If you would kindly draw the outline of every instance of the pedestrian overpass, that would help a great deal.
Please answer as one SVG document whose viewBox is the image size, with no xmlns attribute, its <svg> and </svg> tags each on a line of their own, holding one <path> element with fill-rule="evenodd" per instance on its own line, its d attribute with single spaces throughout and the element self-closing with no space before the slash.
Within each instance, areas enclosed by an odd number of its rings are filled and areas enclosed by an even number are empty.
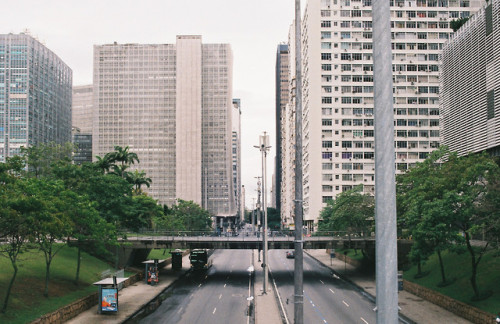
<svg viewBox="0 0 500 324">
<path fill-rule="evenodd" d="M 139 264 L 146 259 L 152 249 L 180 249 L 184 250 L 201 249 L 263 249 L 263 242 L 262 238 L 254 235 L 248 235 L 244 232 L 236 236 L 216 236 L 206 233 L 178 232 L 176 233 L 149 233 L 134 234 L 128 233 L 126 239 L 122 239 L 118 240 L 119 246 L 114 252 L 118 254 L 119 266 L 125 266 L 135 264 Z M 330 249 L 349 248 L 362 249 L 369 254 L 374 256 L 375 252 L 375 241 L 374 237 L 362 237 L 353 235 L 349 236 L 346 232 L 336 232 L 315 236 L 303 237 L 303 249 Z M 268 237 L 268 249 L 277 249 L 294 250 L 295 237 L 278 233 L 272 233 Z M 398 253 L 407 254 L 411 246 L 411 241 L 403 240 L 398 240 Z"/>
</svg>

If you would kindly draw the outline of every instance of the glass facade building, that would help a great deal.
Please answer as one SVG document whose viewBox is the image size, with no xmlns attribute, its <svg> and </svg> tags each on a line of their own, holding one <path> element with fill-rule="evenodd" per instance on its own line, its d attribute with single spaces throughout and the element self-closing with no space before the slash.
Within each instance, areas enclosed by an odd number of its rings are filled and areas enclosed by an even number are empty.
<svg viewBox="0 0 500 324">
<path fill-rule="evenodd" d="M 19 153 L 22 146 L 26 147 L 44 143 L 54 142 L 60 144 L 71 142 L 71 128 L 72 71 L 60 58 L 37 40 L 29 35 L 21 33 L 0 35 L 0 162 L 4 162 L 5 158 Z"/>
</svg>

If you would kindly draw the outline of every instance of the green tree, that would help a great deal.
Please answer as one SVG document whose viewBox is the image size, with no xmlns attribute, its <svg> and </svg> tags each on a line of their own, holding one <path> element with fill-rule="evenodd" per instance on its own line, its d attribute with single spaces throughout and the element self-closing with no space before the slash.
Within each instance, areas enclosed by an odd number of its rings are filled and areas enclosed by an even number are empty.
<svg viewBox="0 0 500 324">
<path fill-rule="evenodd" d="M 21 155 L 25 160 L 28 167 L 28 176 L 33 176 L 38 178 L 42 176 L 49 176 L 52 170 L 52 164 L 61 161 L 71 162 L 72 153 L 74 152 L 75 148 L 73 144 L 69 143 L 61 144 L 49 143 L 47 144 L 40 144 L 36 146 L 24 147 L 21 148 Z"/>
<path fill-rule="evenodd" d="M 450 187 L 443 197 L 443 204 L 447 211 L 449 211 L 453 218 L 452 226 L 459 229 L 463 235 L 466 248 L 470 255 L 471 259 L 471 276 L 470 281 L 474 294 L 473 299 L 476 300 L 489 296 L 489 293 L 481 294 L 477 282 L 477 273 L 480 262 L 488 246 L 488 242 L 482 247 L 474 247 L 471 242 L 474 235 L 480 234 L 483 230 L 490 227 L 490 223 L 494 222 L 498 212 L 494 214 L 484 213 L 482 206 L 487 202 L 487 198 L 491 197 L 488 193 L 488 183 L 494 184 L 499 180 L 499 167 L 490 156 L 484 152 L 480 154 L 471 154 L 466 156 L 460 157 L 455 153 L 450 155 L 447 161 L 444 165 Z"/>
<path fill-rule="evenodd" d="M 185 201 L 178 198 L 178 202 L 171 207 L 168 216 L 167 214 L 163 223 L 174 230 L 185 231 L 205 231 L 211 229 L 212 221 L 209 212 L 192 201 Z"/>
<path fill-rule="evenodd" d="M 33 239 L 45 256 L 46 268 L 45 286 L 43 295 L 48 298 L 48 289 L 50 278 L 50 269 L 53 259 L 64 246 L 61 242 L 69 236 L 72 232 L 73 225 L 68 214 L 69 207 L 68 202 L 65 198 L 67 194 L 61 181 L 51 181 L 44 179 L 36 179 L 39 181 L 33 181 L 26 189 L 26 194 L 33 197 L 35 196 L 42 200 L 41 208 L 38 210 L 37 215 L 34 219 L 32 229 L 34 233 Z"/>
<path fill-rule="evenodd" d="M 157 201 L 150 197 L 144 194 L 136 195 L 132 197 L 130 206 L 127 212 L 129 218 L 121 223 L 127 228 L 136 231 L 143 227 L 148 228 L 153 227 L 154 220 L 163 217 L 163 210 L 161 205 L 158 205 Z"/>
<path fill-rule="evenodd" d="M 142 170 L 141 171 L 135 170 L 132 172 L 128 173 L 126 178 L 128 182 L 134 185 L 134 193 L 138 195 L 142 193 L 141 186 L 145 185 L 149 188 L 151 184 L 152 180 L 146 176 L 146 172 Z"/>
<path fill-rule="evenodd" d="M 0 255 L 8 257 L 10 261 L 14 271 L 8 286 L 1 311 L 2 313 L 6 312 L 11 291 L 15 281 L 18 271 L 18 265 L 19 255 L 23 253 L 27 248 L 27 243 L 32 234 L 32 220 L 40 208 L 41 202 L 38 197 L 30 196 L 25 195 L 23 191 L 24 184 L 22 182 L 31 180 L 26 180 L 18 179 L 8 175 L 10 171 L 14 170 L 20 171 L 16 165 L 10 165 L 8 159 L 7 163 L 0 163 L 0 176 L 3 180 L 0 186 L 0 239 L 4 240 L 4 244 L 0 244 Z"/>
<path fill-rule="evenodd" d="M 353 233 L 365 236 L 370 227 L 370 220 L 373 220 L 374 216 L 374 198 L 369 195 L 360 193 L 359 188 L 355 188 L 341 193 L 336 196 L 335 200 L 331 200 L 327 202 L 327 206 L 322 209 L 320 216 L 321 221 L 319 227 L 319 231 L 346 231 L 351 242 L 351 237 Z"/>
<path fill-rule="evenodd" d="M 478 266 L 488 245 L 481 248 L 472 246 L 471 241 L 473 235 L 478 233 L 495 218 L 495 213 L 484 212 L 484 206 L 490 196 L 488 192 L 489 184 L 494 184 L 498 178 L 498 165 L 486 154 L 472 154 L 460 158 L 456 152 L 451 152 L 444 146 L 434 152 L 423 162 L 418 164 L 403 175 L 398 176 L 398 198 L 404 207 L 405 212 L 402 216 L 414 239 L 420 243 L 415 248 L 424 250 L 423 256 L 428 255 L 428 251 L 421 248 L 426 245 L 431 247 L 437 253 L 440 263 L 442 283 L 446 283 L 444 268 L 440 254 L 444 249 L 458 250 L 466 248 L 471 257 L 472 275 L 470 279 L 475 299 L 481 298 L 476 279 Z"/>
<path fill-rule="evenodd" d="M 455 32 L 459 30 L 461 26 L 462 26 L 467 22 L 469 18 L 467 17 L 463 17 L 465 18 L 460 18 L 451 20 L 450 23 L 450 27 L 452 28 L 453 32 Z"/>
</svg>

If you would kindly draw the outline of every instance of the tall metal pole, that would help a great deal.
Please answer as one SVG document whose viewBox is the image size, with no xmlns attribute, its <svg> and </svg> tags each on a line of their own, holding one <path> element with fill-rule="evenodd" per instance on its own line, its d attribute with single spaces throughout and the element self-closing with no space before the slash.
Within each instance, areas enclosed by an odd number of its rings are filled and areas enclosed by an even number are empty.
<svg viewBox="0 0 500 324">
<path fill-rule="evenodd" d="M 267 225 L 267 191 L 266 184 L 267 180 L 266 161 L 267 152 L 270 147 L 268 144 L 269 140 L 269 136 L 264 131 L 264 135 L 259 136 L 259 146 L 253 146 L 260 149 L 262 158 L 262 199 L 263 217 L 262 228 L 263 256 L 263 262 L 262 264 L 264 277 L 263 280 L 263 294 L 267 294 L 268 278 L 268 267 L 267 263 L 268 257 L 268 248 Z"/>
<path fill-rule="evenodd" d="M 296 74 L 295 78 L 296 82 L 295 86 L 296 90 L 295 97 L 295 101 L 296 105 L 295 110 L 295 183 L 295 237 L 294 246 L 295 250 L 294 273 L 294 324 L 303 324 L 303 240 L 302 235 L 303 213 L 302 164 L 302 78 L 301 74 L 302 69 L 301 64 L 301 9 L 300 0 L 295 0 L 295 52 Z"/>
<path fill-rule="evenodd" d="M 386 0 L 374 0 L 372 8 L 373 22 L 374 97 L 375 125 L 375 205 L 376 247 L 376 289 L 377 323 L 398 324 L 397 266 L 397 242 L 396 219 L 395 175 L 394 136 L 393 90 L 392 71 L 391 40 L 390 15 L 390 3 Z"/>
</svg>

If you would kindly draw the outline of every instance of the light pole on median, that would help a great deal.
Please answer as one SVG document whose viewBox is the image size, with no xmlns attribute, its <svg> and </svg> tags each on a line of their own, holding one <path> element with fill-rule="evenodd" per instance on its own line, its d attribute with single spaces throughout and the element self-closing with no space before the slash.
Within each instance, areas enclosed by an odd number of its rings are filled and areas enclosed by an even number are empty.
<svg viewBox="0 0 500 324">
<path fill-rule="evenodd" d="M 262 227 L 263 243 L 263 265 L 262 263 L 264 273 L 263 288 L 263 294 L 267 294 L 268 276 L 268 269 L 267 262 L 268 258 L 267 251 L 268 253 L 267 230 L 267 200 L 266 183 L 267 179 L 266 170 L 266 159 L 267 153 L 271 146 L 269 146 L 269 136 L 264 131 L 264 135 L 259 136 L 259 146 L 253 146 L 260 150 L 262 155 L 262 207 L 264 214 Z"/>
</svg>

